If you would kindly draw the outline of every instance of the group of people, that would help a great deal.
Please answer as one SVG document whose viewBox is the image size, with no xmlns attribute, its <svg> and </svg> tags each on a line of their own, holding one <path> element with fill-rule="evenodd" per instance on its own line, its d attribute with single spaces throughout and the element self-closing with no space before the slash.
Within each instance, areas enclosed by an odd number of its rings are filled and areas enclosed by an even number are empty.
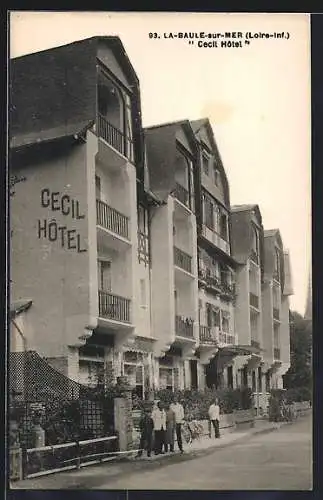
<svg viewBox="0 0 323 500">
<path fill-rule="evenodd" d="M 184 421 L 184 409 L 181 403 L 174 398 L 172 403 L 166 403 L 159 400 L 157 404 L 152 410 L 148 409 L 145 410 L 140 422 L 140 427 L 141 435 L 138 456 L 142 455 L 144 448 L 147 452 L 147 456 L 150 457 L 153 448 L 156 455 L 167 453 L 169 451 L 174 453 L 175 435 L 176 432 L 177 443 L 180 451 L 183 454 L 182 433 L 182 425 Z"/>
<path fill-rule="evenodd" d="M 155 455 L 163 454 L 169 452 L 174 452 L 175 438 L 176 433 L 177 444 L 181 453 L 183 453 L 182 426 L 184 422 L 184 409 L 181 403 L 174 397 L 172 403 L 168 403 L 160 401 L 151 409 L 146 408 L 143 413 L 140 423 L 140 432 L 141 434 L 138 455 L 138 457 L 142 456 L 144 450 L 148 451 L 146 456 L 150 457 L 153 450 Z M 220 438 L 219 425 L 220 409 L 217 397 L 214 401 L 210 406 L 208 411 L 209 417 L 209 434 L 211 438 L 211 426 L 213 426 L 215 438 Z"/>
</svg>

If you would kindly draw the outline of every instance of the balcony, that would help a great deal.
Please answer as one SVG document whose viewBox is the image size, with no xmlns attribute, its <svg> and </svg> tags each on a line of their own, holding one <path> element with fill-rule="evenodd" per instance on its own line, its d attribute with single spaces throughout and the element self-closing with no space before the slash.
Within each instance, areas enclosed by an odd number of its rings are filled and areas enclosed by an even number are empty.
<svg viewBox="0 0 323 500">
<path fill-rule="evenodd" d="M 178 200 L 187 207 L 190 208 L 190 204 L 189 191 L 179 183 L 176 183 L 175 188 L 174 195 L 177 200 Z"/>
<path fill-rule="evenodd" d="M 183 337 L 194 339 L 193 328 L 193 320 L 190 318 L 185 318 L 181 316 L 176 315 L 175 318 L 175 329 L 176 335 Z"/>
<path fill-rule="evenodd" d="M 130 299 L 125 298 L 105 291 L 99 290 L 99 315 L 101 318 L 105 318 L 120 322 L 127 323 L 131 323 L 130 318 Z"/>
<path fill-rule="evenodd" d="M 255 307 L 253 308 L 259 309 L 259 297 L 255 294 L 251 292 L 249 294 L 249 300 L 250 306 Z"/>
<path fill-rule="evenodd" d="M 178 267 L 191 274 L 192 272 L 192 258 L 190 255 L 176 247 L 174 247 L 174 265 Z"/>
<path fill-rule="evenodd" d="M 215 246 L 222 250 L 224 252 L 230 255 L 230 244 L 217 233 L 214 229 L 207 226 L 207 225 L 203 224 L 202 227 L 202 236 L 205 238 Z"/>
<path fill-rule="evenodd" d="M 255 349 L 260 349 L 260 342 L 254 339 L 251 339 L 251 346 L 257 348 Z"/>
<path fill-rule="evenodd" d="M 234 345 L 235 343 L 235 336 L 226 332 L 221 331 L 219 334 L 219 341 L 221 344 Z"/>
<path fill-rule="evenodd" d="M 235 286 L 234 284 L 230 284 L 222 281 L 220 285 L 220 295 L 224 298 L 231 300 L 233 300 L 235 297 Z"/>
<path fill-rule="evenodd" d="M 279 321 L 280 319 L 280 312 L 278 308 L 273 308 L 273 316 L 274 320 L 275 320 Z"/>
<path fill-rule="evenodd" d="M 98 225 L 111 232 L 129 241 L 129 218 L 100 200 L 96 200 L 97 225 Z"/>
<path fill-rule="evenodd" d="M 216 345 L 217 343 L 217 339 L 215 335 L 214 334 L 214 330 L 212 327 L 208 326 L 200 325 L 199 328 L 199 333 L 200 343 L 207 344 Z"/>
<path fill-rule="evenodd" d="M 274 360 L 280 360 L 280 349 L 276 347 L 275 349 L 274 347 Z"/>
<path fill-rule="evenodd" d="M 125 135 L 117 128 L 106 120 L 104 116 L 98 113 L 98 119 L 97 123 L 98 129 L 98 135 L 107 143 L 111 146 L 119 153 L 124 157 L 126 157 L 130 162 L 134 163 L 133 152 L 133 140 Z"/>
</svg>

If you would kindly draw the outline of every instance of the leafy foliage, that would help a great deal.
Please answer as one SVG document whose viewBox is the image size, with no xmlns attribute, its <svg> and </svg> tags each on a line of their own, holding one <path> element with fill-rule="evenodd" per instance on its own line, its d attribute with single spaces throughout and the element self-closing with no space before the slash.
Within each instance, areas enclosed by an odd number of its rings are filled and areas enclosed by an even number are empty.
<svg viewBox="0 0 323 500">
<path fill-rule="evenodd" d="M 296 312 L 291 312 L 290 319 L 290 340 L 291 362 L 290 368 L 284 377 L 284 386 L 288 389 L 293 389 L 294 393 L 295 401 L 307 400 L 311 399 L 312 381 L 312 323 L 304 319 L 301 315 Z"/>
<path fill-rule="evenodd" d="M 209 406 L 213 403 L 216 396 L 219 400 L 220 409 L 222 413 L 227 414 L 232 413 L 234 410 L 247 409 L 251 408 L 252 404 L 252 394 L 250 389 L 233 389 L 214 390 L 208 389 L 203 392 L 196 390 L 178 390 L 174 392 L 165 389 L 156 391 L 155 398 L 166 403 L 172 403 L 174 396 L 182 403 L 185 413 L 185 418 L 188 420 L 195 420 L 207 419 Z M 143 409 L 148 402 L 144 402 L 137 398 L 133 398 L 134 409 Z"/>
</svg>

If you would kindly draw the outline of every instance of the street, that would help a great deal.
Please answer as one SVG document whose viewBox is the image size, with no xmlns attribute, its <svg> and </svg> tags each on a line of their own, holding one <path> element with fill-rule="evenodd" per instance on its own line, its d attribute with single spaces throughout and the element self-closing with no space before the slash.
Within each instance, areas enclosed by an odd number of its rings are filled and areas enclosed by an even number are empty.
<svg viewBox="0 0 323 500">
<path fill-rule="evenodd" d="M 295 423 L 273 432 L 253 437 L 245 442 L 240 442 L 229 447 L 217 450 L 206 456 L 179 463 L 168 463 L 154 470 L 137 472 L 115 479 L 111 478 L 103 484 L 91 485 L 91 489 L 133 489 L 144 490 L 157 489 L 229 490 L 249 490 L 253 489 L 272 490 L 310 490 L 312 486 L 312 418 L 306 417 Z"/>
</svg>

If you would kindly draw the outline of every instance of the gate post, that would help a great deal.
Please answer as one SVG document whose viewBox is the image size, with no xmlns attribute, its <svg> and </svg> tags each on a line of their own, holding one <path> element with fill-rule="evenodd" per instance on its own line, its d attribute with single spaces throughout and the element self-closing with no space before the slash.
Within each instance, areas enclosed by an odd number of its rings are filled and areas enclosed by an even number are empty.
<svg viewBox="0 0 323 500">
<path fill-rule="evenodd" d="M 124 379 L 120 377 L 118 380 L 117 384 L 119 391 L 119 396 L 114 399 L 114 424 L 115 428 L 118 433 L 119 441 L 119 451 L 126 451 L 132 449 L 133 442 L 132 439 L 133 426 L 132 417 L 132 396 L 131 389 Z"/>
</svg>

